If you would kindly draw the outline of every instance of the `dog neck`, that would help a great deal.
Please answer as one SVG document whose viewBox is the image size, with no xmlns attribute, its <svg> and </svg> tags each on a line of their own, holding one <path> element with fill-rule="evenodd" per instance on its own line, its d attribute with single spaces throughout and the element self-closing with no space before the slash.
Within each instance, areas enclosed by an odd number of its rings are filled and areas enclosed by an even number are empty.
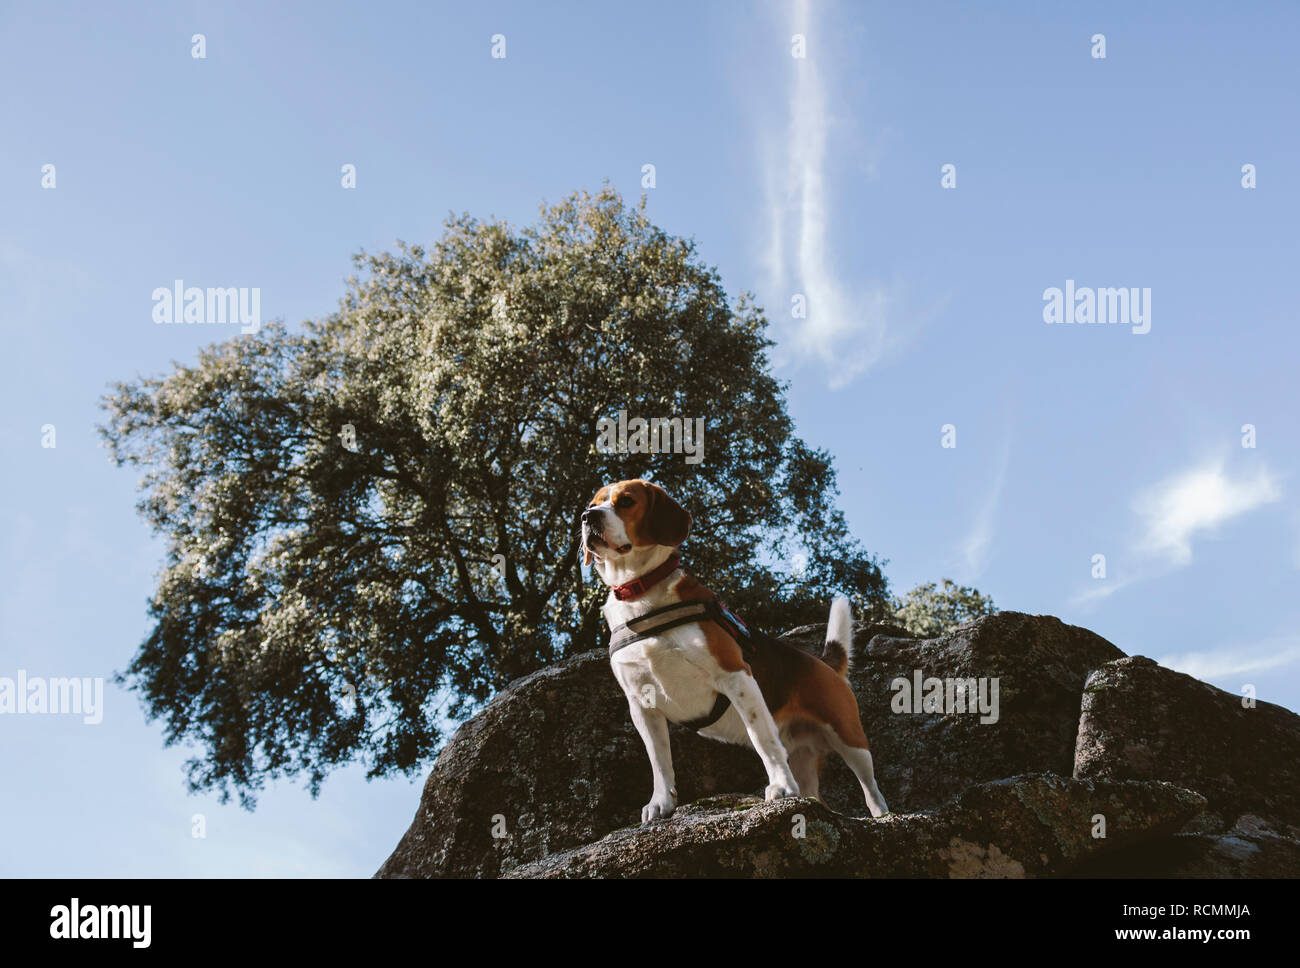
<svg viewBox="0 0 1300 968">
<path fill-rule="evenodd" d="M 660 545 L 653 545 L 641 549 L 635 548 L 629 553 L 616 560 L 596 559 L 594 566 L 596 571 L 607 586 L 621 585 L 633 581 L 657 568 L 676 552 L 676 548 Z"/>
<path fill-rule="evenodd" d="M 641 550 L 637 549 L 616 561 L 598 560 L 595 564 L 596 571 L 607 586 L 623 585 L 633 581 L 653 571 L 677 553 L 675 548 L 658 545 Z M 604 607 L 607 615 L 613 610 L 631 614 L 661 604 L 660 600 L 671 583 L 671 576 L 667 576 L 663 581 L 658 582 L 646 591 L 644 595 L 633 601 L 621 601 L 611 592 Z"/>
</svg>

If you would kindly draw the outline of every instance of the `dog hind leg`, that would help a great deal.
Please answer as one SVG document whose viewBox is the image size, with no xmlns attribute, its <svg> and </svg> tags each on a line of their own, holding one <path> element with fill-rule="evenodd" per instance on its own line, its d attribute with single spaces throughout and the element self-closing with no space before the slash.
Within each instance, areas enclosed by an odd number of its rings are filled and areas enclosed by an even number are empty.
<svg viewBox="0 0 1300 968">
<path fill-rule="evenodd" d="M 873 758 L 869 749 L 850 745 L 832 733 L 831 742 L 835 750 L 855 774 L 862 788 L 866 803 L 873 817 L 879 817 L 889 812 L 886 802 L 875 780 Z"/>
<path fill-rule="evenodd" d="M 819 776 L 821 765 L 821 752 L 809 746 L 797 746 L 790 749 L 789 760 L 790 768 L 794 775 L 801 796 L 821 799 L 819 792 Z"/>
</svg>

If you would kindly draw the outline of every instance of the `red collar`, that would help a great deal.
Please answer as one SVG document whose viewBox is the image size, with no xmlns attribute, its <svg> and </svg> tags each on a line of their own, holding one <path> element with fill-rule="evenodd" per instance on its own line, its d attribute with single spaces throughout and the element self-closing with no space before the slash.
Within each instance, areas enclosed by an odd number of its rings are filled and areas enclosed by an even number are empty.
<svg viewBox="0 0 1300 968">
<path fill-rule="evenodd" d="M 611 586 L 611 591 L 615 598 L 620 601 L 634 600 L 642 596 L 652 587 L 665 578 L 679 567 L 681 559 L 679 555 L 673 554 L 661 565 L 649 572 L 629 582 L 618 585 Z"/>
</svg>

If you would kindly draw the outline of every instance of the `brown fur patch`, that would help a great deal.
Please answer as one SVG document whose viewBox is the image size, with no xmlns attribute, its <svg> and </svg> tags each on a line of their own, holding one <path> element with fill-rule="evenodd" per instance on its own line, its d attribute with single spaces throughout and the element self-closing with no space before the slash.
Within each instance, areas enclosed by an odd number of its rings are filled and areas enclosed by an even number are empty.
<svg viewBox="0 0 1300 968">
<path fill-rule="evenodd" d="M 675 585 L 672 590 L 682 602 L 699 601 L 705 601 L 713 597 L 712 593 L 695 578 L 687 572 Z"/>
<path fill-rule="evenodd" d="M 800 701 L 820 719 L 828 724 L 846 745 L 862 749 L 869 749 L 869 742 L 862 725 L 856 697 L 846 681 L 826 668 L 829 675 L 810 689 L 801 683 Z"/>
<path fill-rule="evenodd" d="M 849 664 L 848 652 L 844 644 L 830 639 L 825 644 L 821 658 L 836 674 L 842 677 L 846 674 Z"/>
<path fill-rule="evenodd" d="M 668 495 L 660 486 L 640 481 L 645 490 L 647 504 L 645 514 L 646 533 L 650 543 L 674 547 L 680 546 L 688 536 L 691 524 L 691 515 Z"/>
<path fill-rule="evenodd" d="M 678 546 L 686 539 L 691 523 L 690 515 L 659 486 L 641 479 L 633 479 L 601 487 L 588 506 L 608 503 L 613 506 L 614 513 L 622 520 L 630 541 L 636 547 L 655 545 Z M 617 506 L 625 498 L 630 498 L 633 503 L 624 507 Z"/>
<path fill-rule="evenodd" d="M 701 623 L 709 650 L 722 669 L 729 672 L 745 669 L 754 674 L 748 663 L 745 662 L 742 650 L 734 639 L 715 623 L 710 620 Z M 695 578 L 686 573 L 673 587 L 672 591 L 682 602 L 706 601 L 712 598 L 713 594 Z"/>
<path fill-rule="evenodd" d="M 830 726 L 842 741 L 853 747 L 869 749 L 868 740 L 862 727 L 856 698 L 847 682 L 825 663 L 801 650 L 777 642 L 759 654 L 765 661 L 754 660 L 755 675 L 767 698 L 769 690 L 768 681 L 773 681 L 773 695 L 768 704 L 777 723 L 794 725 L 799 721 L 806 720 Z"/>
<path fill-rule="evenodd" d="M 635 504 L 626 508 L 620 508 L 615 504 L 615 512 L 622 520 L 630 540 L 634 547 L 642 547 L 656 543 L 651 536 L 650 517 L 649 513 L 651 501 L 646 483 L 640 480 L 620 482 L 616 487 L 615 502 L 625 496 L 633 498 Z"/>
<path fill-rule="evenodd" d="M 702 622 L 702 626 L 709 651 L 722 669 L 727 672 L 743 670 L 753 673 L 749 665 L 745 661 L 742 650 L 736 641 L 714 622 Z"/>
<path fill-rule="evenodd" d="M 726 672 L 749 668 L 775 721 L 799 729 L 820 724 L 829 725 L 846 745 L 869 750 L 868 739 L 862 727 L 856 696 L 840 672 L 822 659 L 773 638 L 762 642 L 747 665 L 740 647 L 722 628 L 712 622 L 703 622 L 710 653 Z M 680 601 L 701 601 L 713 597 L 712 593 L 691 575 L 685 574 L 671 589 Z"/>
</svg>

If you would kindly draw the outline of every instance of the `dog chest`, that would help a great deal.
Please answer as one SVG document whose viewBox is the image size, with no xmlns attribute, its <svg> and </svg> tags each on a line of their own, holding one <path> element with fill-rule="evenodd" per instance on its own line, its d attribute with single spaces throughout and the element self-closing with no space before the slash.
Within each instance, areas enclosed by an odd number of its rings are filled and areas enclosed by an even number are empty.
<svg viewBox="0 0 1300 968">
<path fill-rule="evenodd" d="M 716 697 L 715 681 L 720 671 L 707 646 L 707 640 L 696 625 L 672 630 L 653 640 L 634 643 L 618 651 L 611 659 L 611 666 L 626 695 L 644 707 L 657 709 L 675 723 L 695 719 L 708 712 Z"/>
</svg>

